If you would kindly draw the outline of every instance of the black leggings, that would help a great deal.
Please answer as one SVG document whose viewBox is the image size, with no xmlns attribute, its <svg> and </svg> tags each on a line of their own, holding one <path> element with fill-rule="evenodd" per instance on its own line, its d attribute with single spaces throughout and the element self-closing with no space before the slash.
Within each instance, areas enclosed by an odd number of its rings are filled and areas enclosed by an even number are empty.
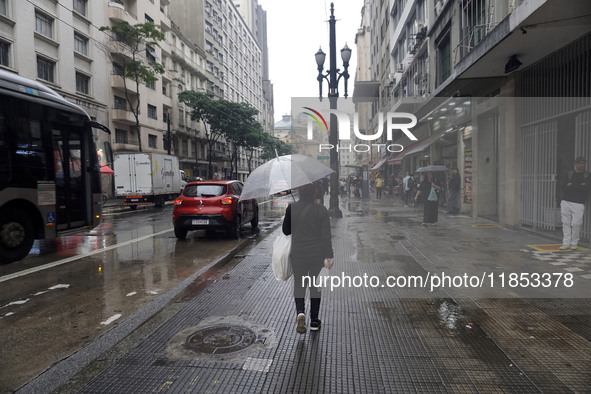
<svg viewBox="0 0 591 394">
<path fill-rule="evenodd" d="M 294 259 L 292 262 L 292 266 L 294 281 L 294 298 L 305 298 L 306 288 L 309 287 L 310 291 L 310 298 L 320 298 L 321 294 L 319 288 L 313 286 L 315 279 L 320 272 L 323 266 L 324 259 L 319 260 L 317 259 L 308 259 L 304 261 L 298 261 Z M 309 277 L 309 279 L 303 280 L 304 277 Z"/>
<path fill-rule="evenodd" d="M 318 319 L 319 307 L 320 307 L 321 295 L 320 289 L 314 286 L 314 283 L 323 266 L 324 259 L 311 259 L 303 261 L 292 260 L 292 266 L 294 281 L 294 295 L 297 313 L 305 313 L 305 298 L 306 288 L 310 288 L 310 316 L 312 320 Z M 310 277 L 308 278 L 304 279 L 304 277 Z"/>
</svg>

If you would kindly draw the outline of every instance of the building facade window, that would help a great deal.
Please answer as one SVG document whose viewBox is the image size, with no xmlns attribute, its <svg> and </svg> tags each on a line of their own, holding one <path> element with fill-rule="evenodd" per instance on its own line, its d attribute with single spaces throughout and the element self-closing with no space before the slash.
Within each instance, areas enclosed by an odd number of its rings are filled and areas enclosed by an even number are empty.
<svg viewBox="0 0 591 394">
<path fill-rule="evenodd" d="M 84 74 L 77 72 L 76 73 L 76 91 L 80 93 L 86 94 L 90 94 L 90 77 Z"/>
<path fill-rule="evenodd" d="M 120 129 L 115 129 L 115 141 L 116 143 L 127 144 L 128 142 L 128 133 L 126 130 Z"/>
<path fill-rule="evenodd" d="M 0 65 L 7 67 L 10 67 L 10 57 L 9 59 L 10 51 L 10 43 L 0 40 Z"/>
<path fill-rule="evenodd" d="M 118 63 L 114 62 L 112 64 L 112 71 L 113 75 L 117 75 L 122 76 L 124 75 L 124 69 L 122 65 Z"/>
<path fill-rule="evenodd" d="M 148 147 L 156 149 L 157 147 L 157 136 L 155 135 L 149 134 L 148 137 Z"/>
<path fill-rule="evenodd" d="M 46 81 L 53 83 L 55 82 L 55 62 L 41 57 L 37 57 L 37 77 Z"/>
<path fill-rule="evenodd" d="M 127 101 L 126 99 L 119 96 L 114 96 L 114 109 L 127 110 Z"/>
<path fill-rule="evenodd" d="M 149 104 L 147 105 L 148 113 L 148 117 L 152 119 L 157 119 L 157 107 Z"/>
<path fill-rule="evenodd" d="M 86 14 L 87 0 L 73 0 L 73 9 L 80 14 L 86 16 Z"/>
<path fill-rule="evenodd" d="M 184 126 L 185 124 L 185 118 L 184 111 L 181 109 L 179 109 L 179 124 L 180 126 Z"/>
<path fill-rule="evenodd" d="M 89 42 L 88 38 L 78 33 L 74 33 L 74 50 L 77 52 L 86 56 L 88 55 L 88 42 Z"/>
<path fill-rule="evenodd" d="M 451 50 L 450 35 L 448 34 L 442 39 L 441 39 L 437 46 L 437 85 L 442 84 L 451 74 Z"/>
<path fill-rule="evenodd" d="M 35 31 L 41 34 L 50 38 L 53 38 L 53 25 L 54 19 L 45 14 L 37 11 L 35 14 Z"/>
<path fill-rule="evenodd" d="M 152 18 L 147 14 L 145 14 L 145 23 L 154 23 L 154 19 Z"/>
<path fill-rule="evenodd" d="M 0 15 L 8 16 L 7 1 L 9 0 L 0 0 Z"/>
<path fill-rule="evenodd" d="M 146 45 L 146 56 L 148 60 L 155 62 L 157 58 L 156 52 L 155 52 L 154 48 L 149 45 Z"/>
<path fill-rule="evenodd" d="M 152 82 L 148 82 L 146 83 L 146 87 L 150 89 L 155 90 L 155 83 L 153 80 Z"/>
</svg>

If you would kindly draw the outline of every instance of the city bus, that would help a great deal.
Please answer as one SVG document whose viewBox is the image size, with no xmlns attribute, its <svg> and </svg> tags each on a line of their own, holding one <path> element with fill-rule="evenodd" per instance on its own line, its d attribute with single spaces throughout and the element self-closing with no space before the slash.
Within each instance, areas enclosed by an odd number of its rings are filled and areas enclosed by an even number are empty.
<svg viewBox="0 0 591 394">
<path fill-rule="evenodd" d="M 92 128 L 97 128 L 109 133 L 108 128 L 93 121 L 84 110 L 66 100 L 55 91 L 42 84 L 0 69 L 0 263 L 4 264 L 20 260 L 27 256 L 36 239 L 54 240 L 60 233 L 76 229 L 93 228 L 99 224 L 102 213 L 102 198 L 100 178 L 100 168 Z"/>
</svg>

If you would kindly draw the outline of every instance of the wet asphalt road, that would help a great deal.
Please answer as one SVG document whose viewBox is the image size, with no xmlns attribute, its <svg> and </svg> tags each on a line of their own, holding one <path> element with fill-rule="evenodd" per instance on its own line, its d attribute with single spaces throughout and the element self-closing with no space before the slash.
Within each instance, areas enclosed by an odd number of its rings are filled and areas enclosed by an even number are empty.
<svg viewBox="0 0 591 394">
<path fill-rule="evenodd" d="M 204 231 L 189 232 L 186 240 L 176 240 L 172 230 L 172 206 L 162 209 L 150 208 L 142 210 L 117 212 L 105 215 L 100 225 L 92 230 L 59 237 L 55 246 L 37 242 L 31 254 L 22 261 L 0 267 L 0 334 L 2 341 L 0 352 L 0 392 L 12 392 L 57 362 L 69 356 L 204 267 L 232 251 L 240 245 L 258 237 L 276 224 L 279 216 L 276 210 L 269 212 L 264 209 L 258 231 L 248 225 L 244 227 L 239 240 L 231 240 L 222 232 L 207 236 Z"/>
<path fill-rule="evenodd" d="M 262 359 L 273 359 L 275 378 L 268 378 L 258 391 L 293 392 L 299 387 L 316 387 L 319 392 L 343 392 L 353 384 L 362 392 L 398 391 L 403 392 L 586 392 L 589 387 L 589 299 L 587 251 L 541 255 L 531 247 L 550 242 L 542 237 L 461 216 L 441 216 L 437 228 L 425 228 L 420 225 L 421 211 L 396 205 L 392 200 L 367 203 L 355 200 L 343 200 L 344 220 L 335 222 L 333 240 L 339 264 L 333 271 L 357 277 L 367 271 L 381 278 L 391 275 L 423 275 L 428 272 L 501 274 L 515 272 L 572 273 L 575 287 L 555 286 L 542 289 L 446 289 L 431 292 L 417 289 L 340 288 L 328 294 L 323 316 L 328 329 L 322 330 L 324 351 L 316 354 L 314 345 L 306 347 L 288 335 L 257 355 Z M 288 318 L 293 309 L 288 287 L 270 279 L 268 263 L 271 239 L 264 240 L 240 259 L 233 259 L 233 270 L 190 283 L 175 301 L 116 345 L 103 346 L 101 341 L 134 319 L 132 301 L 154 304 L 184 278 L 193 279 L 202 255 L 211 247 L 210 260 L 223 248 L 237 244 L 221 235 L 207 239 L 203 233 L 190 233 L 187 241 L 177 242 L 167 228 L 171 208 L 162 212 L 163 222 L 154 211 L 105 217 L 106 234 L 99 228 L 83 243 L 64 237 L 61 243 L 71 245 L 63 251 L 27 257 L 22 268 L 84 252 L 86 257 L 61 266 L 13 280 L 2 281 L 15 266 L 0 267 L 0 285 L 10 284 L 14 297 L 0 297 L 0 334 L 10 342 L 7 353 L 2 349 L 0 369 L 1 392 L 12 390 L 32 377 L 21 376 L 20 384 L 10 373 L 29 366 L 33 358 L 39 372 L 95 339 L 89 348 L 109 349 L 58 392 L 77 392 L 98 375 L 86 392 L 108 392 L 107 387 L 132 387 L 139 392 L 152 392 L 178 383 L 180 393 L 198 381 L 202 389 L 216 385 L 221 392 L 238 389 L 236 373 L 245 375 L 244 382 L 254 381 L 241 364 L 220 367 L 204 358 L 187 366 L 187 374 L 176 371 L 173 377 L 153 346 L 165 347 L 172 335 L 216 315 L 255 321 L 276 334 L 294 331 Z M 41 379 L 36 379 L 22 392 L 34 392 L 61 377 L 79 360 L 81 351 L 55 367 Z M 247 225 L 241 242 L 264 239 L 265 233 L 279 224 L 278 216 L 261 222 L 262 233 L 252 234 Z M 111 233 L 121 238 L 104 240 L 107 251 L 95 254 L 90 244 Z M 44 307 L 25 315 L 37 297 L 44 297 Z M 261 301 L 280 313 L 270 314 L 260 307 Z M 36 321 L 37 331 L 18 332 Z M 357 372 L 338 377 L 333 373 L 350 369 Z M 28 361 L 17 353 L 27 349 Z M 28 344 L 11 344 L 19 339 L 28 340 Z M 4 378 L 13 379 L 10 388 L 4 384 Z M 308 362 L 316 362 L 318 367 L 310 368 Z M 78 283 L 72 280 L 75 267 Z M 130 367 L 134 373 L 120 373 Z M 7 325 L 18 321 L 21 327 Z M 112 327 L 107 335 L 96 337 Z"/>
</svg>

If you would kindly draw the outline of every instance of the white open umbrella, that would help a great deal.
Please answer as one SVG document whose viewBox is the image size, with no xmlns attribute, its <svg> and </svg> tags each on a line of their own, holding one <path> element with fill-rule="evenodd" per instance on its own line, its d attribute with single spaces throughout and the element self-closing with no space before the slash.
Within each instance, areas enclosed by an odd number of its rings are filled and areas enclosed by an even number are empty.
<svg viewBox="0 0 591 394">
<path fill-rule="evenodd" d="M 311 183 L 333 172 L 333 170 L 325 165 L 307 156 L 296 154 L 277 157 L 256 168 L 247 179 L 240 197 L 241 200 L 269 196 L 279 192 L 287 190 Z"/>
<path fill-rule="evenodd" d="M 445 166 L 439 165 L 430 165 L 432 166 L 427 166 L 416 169 L 415 172 L 438 172 L 450 170 Z"/>
</svg>

